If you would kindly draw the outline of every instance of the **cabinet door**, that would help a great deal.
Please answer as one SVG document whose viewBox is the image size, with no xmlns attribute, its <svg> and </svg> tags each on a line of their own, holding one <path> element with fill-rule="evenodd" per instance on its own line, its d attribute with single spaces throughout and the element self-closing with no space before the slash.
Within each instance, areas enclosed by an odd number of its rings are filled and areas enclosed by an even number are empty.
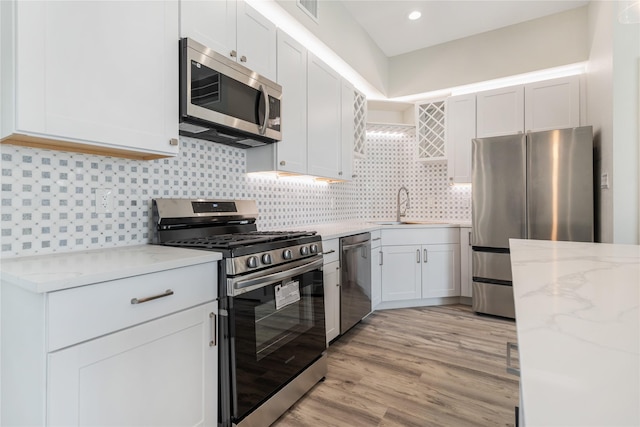
<svg viewBox="0 0 640 427">
<path fill-rule="evenodd" d="M 231 53 L 236 50 L 236 0 L 180 0 L 180 37 L 188 37 L 231 59 L 235 59 L 236 55 Z"/>
<path fill-rule="evenodd" d="M 263 76 L 274 81 L 276 80 L 276 26 L 244 1 L 237 1 L 237 60 L 245 66 Z"/>
<path fill-rule="evenodd" d="M 80 2 L 75 1 L 17 2 L 18 19 L 16 36 L 18 41 L 17 131 L 33 132 L 60 139 L 86 142 L 104 147 L 172 155 L 177 153 L 179 147 L 170 145 L 170 139 L 178 137 L 178 7 L 176 1 L 129 1 L 125 2 L 103 1 Z M 19 40 L 32 40 L 24 46 Z"/>
<path fill-rule="evenodd" d="M 471 228 L 465 227 L 460 229 L 460 296 L 465 297 L 472 297 L 471 289 L 472 280 L 471 255 L 472 251 L 471 242 Z"/>
<path fill-rule="evenodd" d="M 376 247 L 371 249 L 370 259 L 371 261 L 371 297 L 372 311 L 382 300 L 382 271 L 381 267 L 383 254 L 380 247 Z"/>
<path fill-rule="evenodd" d="M 445 113 L 446 111 L 446 137 L 447 149 L 448 171 L 450 182 L 455 183 L 471 183 L 471 170 L 472 166 L 471 155 L 472 140 L 476 135 L 476 98 L 475 94 L 451 97 L 446 100 Z"/>
<path fill-rule="evenodd" d="M 341 165 L 341 113 L 340 109 L 341 101 L 341 77 L 329 66 L 309 52 L 308 57 L 308 80 L 307 84 L 308 102 L 308 174 L 316 176 L 339 179 L 338 173 Z"/>
<path fill-rule="evenodd" d="M 580 126 L 579 76 L 573 76 L 564 78 L 554 79 L 525 85 L 525 130 L 530 131 L 537 131 L 568 128 Z"/>
<path fill-rule="evenodd" d="M 170 426 L 214 426 L 217 422 L 217 355 L 216 335 L 217 302 L 212 302 L 55 352 L 48 354 L 47 405 L 47 425 L 56 426 L 114 425 L 127 426 L 157 425 Z"/>
<path fill-rule="evenodd" d="M 353 85 L 342 78 L 341 91 L 341 165 L 338 175 L 345 180 L 352 180 L 353 176 L 354 126 L 354 112 L 355 90 Z"/>
<path fill-rule="evenodd" d="M 478 138 L 523 133 L 524 131 L 524 86 L 515 86 L 488 91 L 481 92 L 476 94 L 477 118 L 477 129 L 476 134 Z"/>
<path fill-rule="evenodd" d="M 460 249 L 458 244 L 443 244 L 441 245 L 426 245 L 422 246 L 423 256 L 422 285 L 422 298 L 445 297 L 456 296 L 460 296 L 460 270 L 459 251 Z"/>
<path fill-rule="evenodd" d="M 339 335 L 340 329 L 340 289 L 339 285 L 340 273 L 339 261 L 335 261 L 325 265 L 323 269 L 324 290 L 325 298 L 325 314 L 326 336 L 327 344 Z"/>
<path fill-rule="evenodd" d="M 277 69 L 277 81 L 282 86 L 283 94 L 282 115 L 284 119 L 282 125 L 282 140 L 273 146 L 277 151 L 277 169 L 281 171 L 306 174 L 307 172 L 307 51 L 301 44 L 284 32 L 278 30 Z"/>
<path fill-rule="evenodd" d="M 422 257 L 420 245 L 404 245 L 402 246 L 382 246 L 383 257 L 382 272 L 382 302 L 391 301 L 417 299 L 421 298 L 421 261 Z"/>
</svg>

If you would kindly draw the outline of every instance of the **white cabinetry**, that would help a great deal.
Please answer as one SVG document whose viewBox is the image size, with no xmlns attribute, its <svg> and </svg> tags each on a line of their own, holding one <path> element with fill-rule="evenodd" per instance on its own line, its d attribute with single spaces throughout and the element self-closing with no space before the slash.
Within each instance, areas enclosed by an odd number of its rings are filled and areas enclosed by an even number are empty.
<svg viewBox="0 0 640 427">
<path fill-rule="evenodd" d="M 277 143 L 253 148 L 247 151 L 247 172 L 253 172 L 274 171 L 284 173 L 307 174 L 307 50 L 299 43 L 285 32 L 278 30 L 277 35 L 277 81 L 282 87 L 284 101 L 282 105 L 282 140 Z"/>
<path fill-rule="evenodd" d="M 217 346 L 211 345 L 213 320 L 217 314 L 217 301 L 206 304 L 58 351 L 48 354 L 47 407 L 47 424 L 71 426 L 98 425 L 161 425 L 190 426 L 213 425 L 217 422 L 216 404 L 217 398 Z"/>
<path fill-rule="evenodd" d="M 375 231 L 371 231 L 371 254 L 370 258 L 371 262 L 371 298 L 372 310 L 375 310 L 376 306 L 382 301 L 382 271 L 381 267 L 382 263 L 381 238 L 381 231 L 377 230 Z"/>
<path fill-rule="evenodd" d="M 30 282 L 29 275 L 19 282 L 2 280 L 2 425 L 178 425 L 182 426 L 215 425 L 217 421 L 217 306 L 215 284 L 217 280 L 216 261 L 177 267 L 179 260 L 152 250 L 149 256 L 140 254 L 146 248 L 138 248 L 136 253 L 128 252 L 141 265 L 149 259 L 167 258 L 168 267 L 154 267 L 157 271 L 113 279 L 111 272 L 101 267 L 92 277 L 112 277 L 107 281 L 87 282 L 82 286 L 42 293 L 23 288 L 21 284 Z M 97 258 L 124 266 L 114 249 L 103 253 L 93 252 L 78 256 L 90 264 Z M 42 257 L 37 264 L 57 263 L 76 272 L 82 270 L 72 258 L 59 257 L 52 260 Z M 74 283 L 85 273 L 69 277 Z M 57 273 L 59 278 L 70 273 Z"/>
<path fill-rule="evenodd" d="M 324 262 L 323 268 L 325 315 L 326 337 L 327 345 L 334 339 L 338 337 L 340 333 L 340 276 L 339 253 L 339 239 L 323 240 Z"/>
<path fill-rule="evenodd" d="M 580 99 L 579 76 L 572 76 L 533 83 L 525 85 L 524 89 L 525 115 L 525 131 L 538 131 L 576 127 L 580 125 Z"/>
<path fill-rule="evenodd" d="M 382 230 L 382 301 L 379 308 L 392 308 L 445 303 L 448 297 L 460 297 L 459 229 L 454 227 L 448 228 L 407 228 Z"/>
<path fill-rule="evenodd" d="M 477 127 L 476 134 L 478 138 L 497 136 L 521 133 L 524 131 L 524 86 L 512 86 L 493 90 L 480 92 L 476 94 L 477 118 Z"/>
<path fill-rule="evenodd" d="M 180 33 L 182 37 L 189 37 L 227 57 L 240 63 L 259 74 L 272 80 L 276 80 L 276 26 L 270 21 L 245 2 L 241 0 L 218 0 L 214 1 L 182 0 L 180 4 Z"/>
<path fill-rule="evenodd" d="M 178 4 L 174 1 L 130 1 L 124 2 L 102 1 L 81 2 L 71 1 L 2 1 L 2 16 L 15 16 L 14 20 L 6 19 L 2 28 L 3 55 L 2 134 L 3 142 L 62 150 L 145 159 L 173 156 L 178 152 Z"/>
<path fill-rule="evenodd" d="M 310 175 L 339 179 L 338 173 L 341 167 L 341 86 L 342 82 L 339 74 L 318 58 L 309 52 L 308 57 L 308 82 L 307 86 L 308 102 L 308 128 L 307 132 L 308 148 L 308 171 Z"/>
<path fill-rule="evenodd" d="M 471 182 L 472 163 L 471 158 L 472 139 L 476 137 L 476 96 L 474 94 L 449 97 L 446 101 L 446 135 L 448 170 L 448 175 L 451 183 L 467 183 Z"/>
<path fill-rule="evenodd" d="M 472 262 L 471 229 L 470 227 L 460 227 L 460 284 L 461 282 L 460 291 L 460 296 L 470 298 L 472 297 Z"/>
<path fill-rule="evenodd" d="M 539 131 L 580 126 L 580 76 L 572 76 L 472 94 L 449 97 L 446 102 L 446 128 L 448 171 L 450 183 L 470 183 L 472 170 L 472 138 L 476 138 L 522 133 L 526 131 Z"/>
<path fill-rule="evenodd" d="M 253 148 L 247 151 L 247 172 L 275 172 L 287 174 L 305 174 L 332 180 L 351 180 L 353 172 L 354 116 L 355 88 L 331 68 L 306 50 L 300 43 L 282 31 L 278 31 L 278 82 L 283 88 L 283 107 L 282 140 L 276 144 Z"/>
<path fill-rule="evenodd" d="M 417 142 L 417 161 L 428 161 L 445 160 L 448 156 L 445 135 L 445 100 L 438 100 L 416 104 Z"/>
</svg>

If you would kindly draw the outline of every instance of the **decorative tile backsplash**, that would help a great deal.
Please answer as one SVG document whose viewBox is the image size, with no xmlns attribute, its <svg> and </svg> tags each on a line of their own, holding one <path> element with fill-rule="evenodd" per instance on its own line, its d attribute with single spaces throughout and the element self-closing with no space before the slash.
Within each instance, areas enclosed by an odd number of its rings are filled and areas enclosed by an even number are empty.
<svg viewBox="0 0 640 427">
<path fill-rule="evenodd" d="M 308 224 L 371 218 L 386 219 L 395 218 L 397 189 L 403 184 L 409 189 L 411 200 L 408 216 L 414 218 L 470 221 L 470 187 L 450 187 L 447 182 L 446 162 L 423 164 L 415 162 L 415 137 L 369 136 L 367 140 L 367 159 L 355 159 L 354 169 L 356 176 L 353 182 L 332 184 L 250 175 L 245 174 L 245 150 L 189 138 L 181 138 L 181 153 L 174 158 L 146 161 L 131 160 L 0 144 L 1 170 L 0 256 L 5 257 L 148 243 L 152 235 L 151 212 L 151 199 L 162 197 L 256 199 L 260 214 L 258 229 L 305 228 Z M 113 197 L 113 213 L 96 214 L 95 189 L 111 190 Z"/>
</svg>

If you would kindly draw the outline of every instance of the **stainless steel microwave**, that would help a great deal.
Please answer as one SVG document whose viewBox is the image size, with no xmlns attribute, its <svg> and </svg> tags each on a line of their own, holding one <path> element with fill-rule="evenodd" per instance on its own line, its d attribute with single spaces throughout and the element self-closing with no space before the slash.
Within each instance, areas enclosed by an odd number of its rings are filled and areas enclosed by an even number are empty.
<svg viewBox="0 0 640 427">
<path fill-rule="evenodd" d="M 282 89 L 280 85 L 217 53 L 203 45 L 189 38 L 182 38 L 180 42 L 180 121 L 179 130 L 181 135 L 207 140 L 243 148 L 253 147 L 281 141 L 281 115 Z"/>
</svg>

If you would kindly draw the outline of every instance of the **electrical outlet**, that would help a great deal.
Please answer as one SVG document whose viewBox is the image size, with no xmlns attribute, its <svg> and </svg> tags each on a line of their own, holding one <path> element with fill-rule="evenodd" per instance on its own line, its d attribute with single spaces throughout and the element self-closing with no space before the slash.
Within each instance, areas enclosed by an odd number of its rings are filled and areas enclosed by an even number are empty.
<svg viewBox="0 0 640 427">
<path fill-rule="evenodd" d="M 601 180 L 600 185 L 601 189 L 608 189 L 609 187 L 609 177 L 607 172 L 601 174 Z"/>
<path fill-rule="evenodd" d="M 113 211 L 113 193 L 111 189 L 95 189 L 95 213 L 108 213 Z"/>
</svg>

